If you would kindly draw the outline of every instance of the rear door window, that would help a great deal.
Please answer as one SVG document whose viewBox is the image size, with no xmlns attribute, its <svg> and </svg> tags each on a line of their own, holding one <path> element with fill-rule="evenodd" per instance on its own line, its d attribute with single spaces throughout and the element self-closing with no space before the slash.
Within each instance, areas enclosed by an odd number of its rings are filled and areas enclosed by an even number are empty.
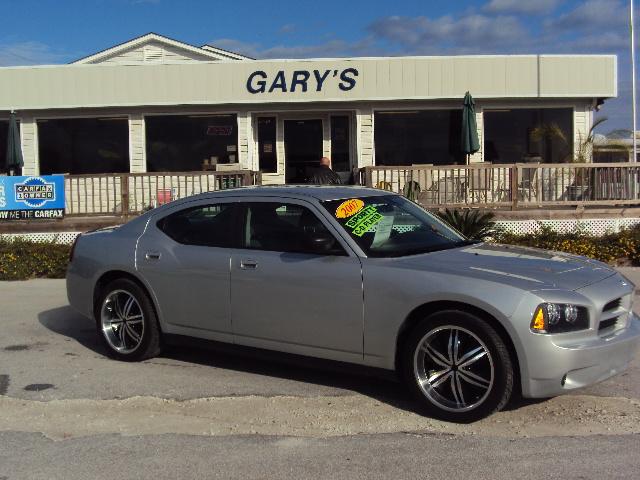
<svg viewBox="0 0 640 480">
<path fill-rule="evenodd" d="M 178 211 L 163 218 L 157 222 L 158 228 L 175 241 L 181 244 L 214 247 L 223 247 L 228 248 L 232 247 L 237 224 L 237 206 L 233 204 L 213 204 L 193 207 Z"/>
</svg>

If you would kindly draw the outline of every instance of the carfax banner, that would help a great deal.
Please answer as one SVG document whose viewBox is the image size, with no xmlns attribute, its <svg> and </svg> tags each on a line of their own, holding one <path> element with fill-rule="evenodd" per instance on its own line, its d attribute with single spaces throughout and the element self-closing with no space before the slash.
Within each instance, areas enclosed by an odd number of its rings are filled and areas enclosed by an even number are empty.
<svg viewBox="0 0 640 480">
<path fill-rule="evenodd" d="M 57 219 L 64 217 L 65 201 L 64 176 L 60 175 L 50 175 L 48 176 L 0 176 L 0 221 L 5 220 Z"/>
</svg>

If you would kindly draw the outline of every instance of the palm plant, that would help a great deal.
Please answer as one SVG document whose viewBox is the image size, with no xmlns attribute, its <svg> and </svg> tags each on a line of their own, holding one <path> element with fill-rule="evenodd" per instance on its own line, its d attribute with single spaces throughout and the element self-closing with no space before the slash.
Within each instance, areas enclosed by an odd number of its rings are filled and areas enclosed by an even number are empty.
<svg viewBox="0 0 640 480">
<path fill-rule="evenodd" d="M 439 217 L 466 237 L 472 240 L 483 240 L 496 234 L 498 230 L 495 225 L 494 221 L 495 215 L 491 212 L 482 212 L 478 210 L 462 210 L 446 209 L 438 213 Z"/>
</svg>

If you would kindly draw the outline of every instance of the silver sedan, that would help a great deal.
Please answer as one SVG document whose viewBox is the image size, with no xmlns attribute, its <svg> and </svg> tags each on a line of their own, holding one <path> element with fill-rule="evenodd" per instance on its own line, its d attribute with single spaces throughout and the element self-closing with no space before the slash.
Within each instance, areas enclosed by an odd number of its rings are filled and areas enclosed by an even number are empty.
<svg viewBox="0 0 640 480">
<path fill-rule="evenodd" d="M 474 421 L 504 407 L 516 390 L 525 397 L 548 397 L 598 382 L 624 371 L 632 359 L 640 337 L 640 320 L 632 313 L 633 284 L 603 263 L 565 254 L 470 241 L 415 204 L 385 191 L 353 187 L 256 187 L 208 193 L 174 202 L 152 210 L 122 226 L 83 234 L 76 240 L 67 276 L 69 304 L 95 320 L 99 336 L 112 356 L 120 360 L 144 360 L 159 354 L 164 341 L 175 334 L 371 366 L 399 372 L 428 415 L 459 422 Z"/>
</svg>

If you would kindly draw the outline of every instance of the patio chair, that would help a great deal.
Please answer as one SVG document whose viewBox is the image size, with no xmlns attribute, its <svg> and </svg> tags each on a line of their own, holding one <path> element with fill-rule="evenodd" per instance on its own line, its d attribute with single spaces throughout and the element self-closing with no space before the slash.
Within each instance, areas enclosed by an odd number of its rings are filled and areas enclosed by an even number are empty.
<svg viewBox="0 0 640 480">
<path fill-rule="evenodd" d="M 490 181 L 491 171 L 484 169 L 471 169 L 468 173 L 468 187 L 471 203 L 477 203 L 488 202 L 489 185 Z"/>
<path fill-rule="evenodd" d="M 522 171 L 522 179 L 519 179 L 518 186 L 518 199 L 521 200 L 531 201 L 537 198 L 537 178 L 538 168 L 524 168 Z"/>
</svg>

